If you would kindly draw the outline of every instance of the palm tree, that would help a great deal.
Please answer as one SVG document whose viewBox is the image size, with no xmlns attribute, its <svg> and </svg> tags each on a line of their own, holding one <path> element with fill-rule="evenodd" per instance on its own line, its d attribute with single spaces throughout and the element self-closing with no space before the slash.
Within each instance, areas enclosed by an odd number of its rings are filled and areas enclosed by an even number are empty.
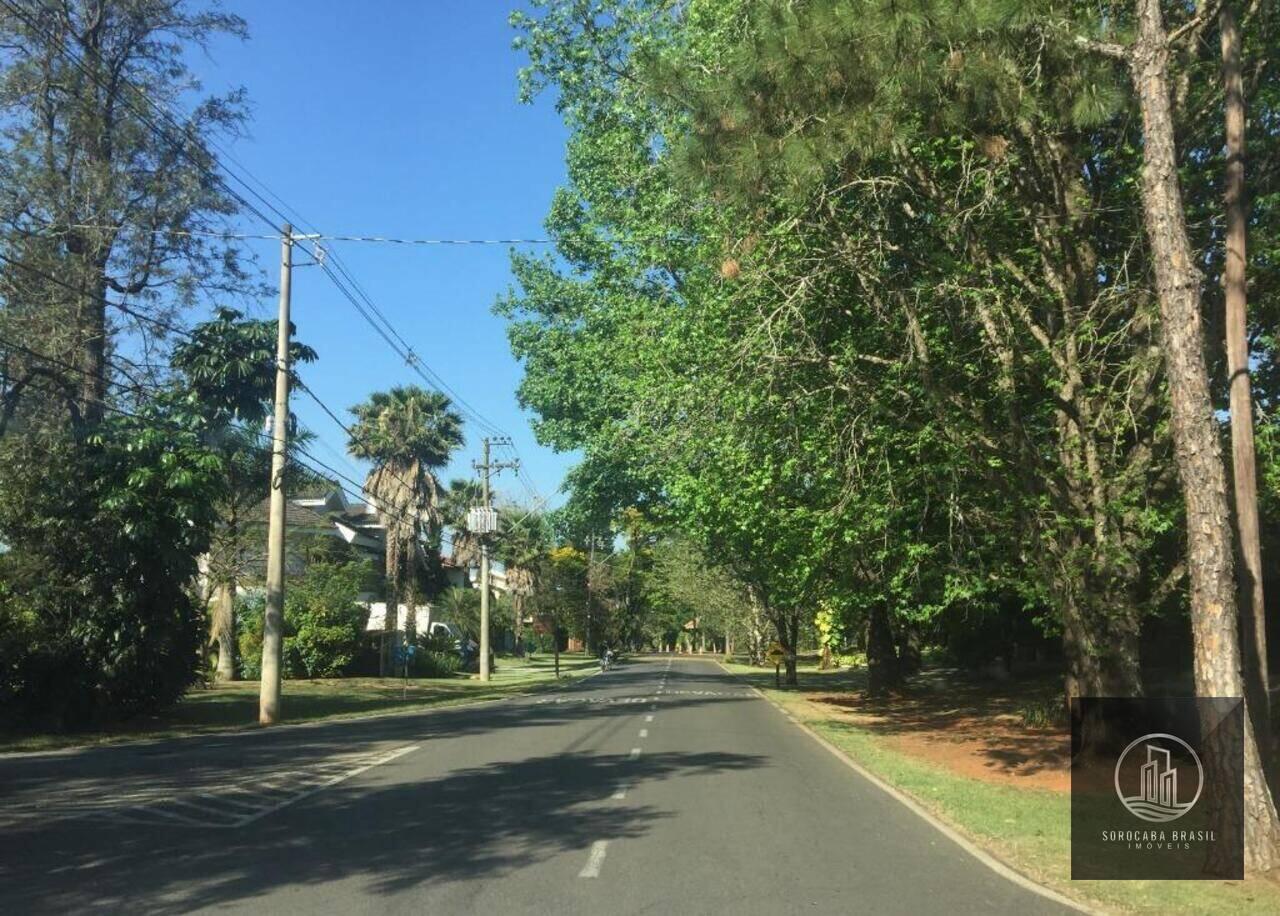
<svg viewBox="0 0 1280 916">
<path fill-rule="evenodd" d="M 474 588 L 456 586 L 446 589 L 440 596 L 440 604 L 444 619 L 458 627 L 464 635 L 478 644 L 480 637 L 480 595 Z"/>
<path fill-rule="evenodd" d="M 551 545 L 550 530 L 545 517 L 533 510 L 524 511 L 514 508 L 508 513 L 514 518 L 501 533 L 497 546 L 497 558 L 503 563 L 514 612 L 515 653 L 522 654 L 522 638 L 523 624 L 528 600 L 536 590 L 536 571 Z"/>
<path fill-rule="evenodd" d="M 348 450 L 352 456 L 374 463 L 364 485 L 364 492 L 382 517 L 385 531 L 385 562 L 387 582 L 387 612 L 384 624 L 384 642 L 379 671 L 385 676 L 387 669 L 388 634 L 394 631 L 400 603 L 407 605 L 406 636 L 412 641 L 415 621 L 417 566 L 423 537 L 440 530 L 439 483 L 434 472 L 446 464 L 452 452 L 463 444 L 462 419 L 445 395 L 412 385 L 373 394 L 367 401 L 350 409 L 356 418 L 350 430 Z"/>
<path fill-rule="evenodd" d="M 442 512 L 444 524 L 452 530 L 451 560 L 460 566 L 469 567 L 479 563 L 481 542 L 479 535 L 471 530 L 468 524 L 468 513 L 471 508 L 482 504 L 482 487 L 478 480 L 452 479 L 442 497 Z"/>
</svg>

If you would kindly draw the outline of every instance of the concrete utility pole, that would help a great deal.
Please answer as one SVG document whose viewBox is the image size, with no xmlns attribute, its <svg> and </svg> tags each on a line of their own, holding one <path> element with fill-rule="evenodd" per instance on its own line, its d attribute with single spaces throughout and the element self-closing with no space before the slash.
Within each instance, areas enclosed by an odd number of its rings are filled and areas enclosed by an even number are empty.
<svg viewBox="0 0 1280 916">
<path fill-rule="evenodd" d="M 281 659 L 283 628 L 286 501 L 285 481 L 286 441 L 288 422 L 291 275 L 293 238 L 291 224 L 283 225 L 278 326 L 269 515 L 268 550 L 266 577 L 267 593 L 264 617 L 260 683 L 260 725 L 270 725 L 278 722 L 281 690 Z"/>
<path fill-rule="evenodd" d="M 490 513 L 491 505 L 490 475 L 505 468 L 518 468 L 520 462 L 490 462 L 490 444 L 509 444 L 511 439 L 484 437 L 482 449 L 483 462 L 473 465 L 481 475 L 484 516 L 488 521 L 482 526 L 471 526 L 481 537 L 481 557 L 480 564 L 481 586 L 480 644 L 479 675 L 482 682 L 490 681 L 490 574 L 489 535 L 496 530 L 496 521 Z"/>
</svg>

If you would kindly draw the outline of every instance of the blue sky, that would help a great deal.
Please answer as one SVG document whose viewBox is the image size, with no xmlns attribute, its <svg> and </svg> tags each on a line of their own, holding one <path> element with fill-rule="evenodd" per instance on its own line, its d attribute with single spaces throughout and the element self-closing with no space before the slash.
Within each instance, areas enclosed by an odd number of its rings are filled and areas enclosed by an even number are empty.
<svg viewBox="0 0 1280 916">
<path fill-rule="evenodd" d="M 538 238 L 554 190 L 564 179 L 563 146 L 566 134 L 549 98 L 529 107 L 516 103 L 516 74 L 524 58 L 512 50 L 507 15 L 517 0 L 383 0 L 360 5 L 345 0 L 224 0 L 225 7 L 248 20 L 249 42 L 217 41 L 206 55 L 193 55 L 190 62 L 210 93 L 244 85 L 254 112 L 249 136 L 229 146 L 238 161 L 307 220 L 327 233 L 425 238 Z M 521 371 L 508 349 L 503 320 L 491 314 L 493 301 L 512 284 L 507 247 L 419 247 L 332 243 L 347 267 L 424 361 L 480 413 L 510 434 L 539 495 L 553 494 L 574 457 L 539 448 L 514 395 Z M 294 271 L 292 314 L 300 339 L 317 349 L 320 361 L 303 371 L 307 384 L 339 414 L 375 390 L 418 381 L 316 267 Z M 356 477 L 349 465 L 338 463 L 345 435 L 305 397 L 295 397 L 294 408 L 306 426 L 321 435 L 315 456 Z M 467 441 L 446 476 L 470 476 L 481 433 L 469 424 Z M 275 284 L 278 244 L 258 241 L 249 243 Z M 530 493 L 507 472 L 498 481 L 499 491 L 528 504 Z M 274 314 L 274 300 L 260 305 L 260 315 Z M 245 230 L 265 228 L 247 216 Z"/>
</svg>

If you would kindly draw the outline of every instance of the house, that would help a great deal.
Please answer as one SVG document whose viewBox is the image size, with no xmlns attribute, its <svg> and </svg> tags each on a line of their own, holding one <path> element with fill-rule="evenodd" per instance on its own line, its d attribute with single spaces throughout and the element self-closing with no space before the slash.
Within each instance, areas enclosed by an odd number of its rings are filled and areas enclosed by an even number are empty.
<svg viewBox="0 0 1280 916">
<path fill-rule="evenodd" d="M 286 575 L 295 576 L 304 573 L 307 563 L 307 548 L 319 539 L 330 538 L 350 546 L 357 556 L 369 560 L 381 571 L 384 562 L 386 529 L 377 510 L 364 502 L 349 501 L 342 489 L 334 485 L 321 485 L 290 496 L 286 502 Z M 472 585 L 468 568 L 442 555 L 439 563 L 447 587 L 468 587 Z M 243 560 L 244 578 L 249 581 L 265 579 L 265 549 Z M 253 508 L 249 525 L 260 528 L 264 547 L 269 514 L 269 499 L 264 499 Z M 364 600 L 371 600 L 377 596 L 366 595 Z"/>
</svg>

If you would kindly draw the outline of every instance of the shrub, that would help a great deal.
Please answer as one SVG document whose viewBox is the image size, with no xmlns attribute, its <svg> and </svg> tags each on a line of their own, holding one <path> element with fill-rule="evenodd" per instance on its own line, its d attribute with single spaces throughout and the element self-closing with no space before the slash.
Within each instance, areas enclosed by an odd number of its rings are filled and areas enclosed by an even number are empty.
<svg viewBox="0 0 1280 916">
<path fill-rule="evenodd" d="M 359 653 L 367 611 L 357 600 L 368 573 L 368 564 L 360 562 L 313 562 L 286 593 L 286 617 L 289 629 L 286 647 L 291 676 L 336 677 L 346 673 Z"/>
<path fill-rule="evenodd" d="M 248 595 L 237 596 L 236 625 L 237 633 L 239 676 L 250 681 L 259 679 L 261 672 L 262 635 L 265 606 L 265 594 L 251 591 Z"/>
<path fill-rule="evenodd" d="M 289 678 L 338 677 L 348 673 L 361 653 L 367 609 L 356 600 L 369 576 L 367 563 L 316 561 L 309 564 L 304 573 L 287 583 L 284 621 L 283 676 Z M 241 676 L 252 680 L 260 677 L 265 596 L 259 592 L 238 599 L 237 626 Z"/>
<path fill-rule="evenodd" d="M 218 465 L 190 434 L 150 428 L 141 418 L 104 420 L 84 442 L 49 436 L 13 437 L 0 450 L 4 486 L 0 487 L 0 539 L 8 549 L 0 558 L 0 630 L 0 716 L 8 726 L 64 730 L 127 717 L 172 703 L 197 679 L 205 626 L 204 615 L 186 588 L 197 572 L 195 557 L 206 548 L 213 520 L 211 507 Z"/>
<path fill-rule="evenodd" d="M 414 656 L 414 675 L 430 678 L 442 678 L 451 676 L 460 670 L 462 662 L 455 650 L 450 649 L 446 651 L 428 650 L 420 649 Z"/>
</svg>

